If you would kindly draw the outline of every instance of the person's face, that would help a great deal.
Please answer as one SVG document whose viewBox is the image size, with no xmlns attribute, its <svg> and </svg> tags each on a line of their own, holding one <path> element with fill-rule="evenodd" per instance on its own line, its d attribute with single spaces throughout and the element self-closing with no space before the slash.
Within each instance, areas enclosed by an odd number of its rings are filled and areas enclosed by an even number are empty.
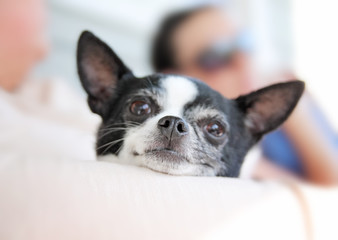
<svg viewBox="0 0 338 240">
<path fill-rule="evenodd" d="M 209 48 L 218 41 L 225 39 L 230 41 L 235 39 L 238 35 L 238 31 L 235 26 L 223 12 L 215 9 L 207 9 L 196 14 L 184 22 L 175 32 L 172 39 L 174 48 L 175 60 L 178 66 L 178 73 L 194 77 L 203 81 L 216 90 L 220 92 L 225 96 L 229 98 L 234 98 L 251 90 L 251 69 L 249 56 L 245 52 L 236 51 L 227 63 L 212 69 L 206 69 L 197 64 L 196 61 L 201 53 Z"/>
<path fill-rule="evenodd" d="M 0 78 L 7 78 L 7 83 L 13 87 L 19 83 L 26 75 L 36 63 L 40 59 L 45 56 L 47 49 L 47 41 L 45 37 L 45 29 L 46 19 L 44 1 L 42 0 L 1 0 L 0 5 L 0 63 L 2 67 L 6 66 L 5 70 L 0 72 Z"/>
</svg>

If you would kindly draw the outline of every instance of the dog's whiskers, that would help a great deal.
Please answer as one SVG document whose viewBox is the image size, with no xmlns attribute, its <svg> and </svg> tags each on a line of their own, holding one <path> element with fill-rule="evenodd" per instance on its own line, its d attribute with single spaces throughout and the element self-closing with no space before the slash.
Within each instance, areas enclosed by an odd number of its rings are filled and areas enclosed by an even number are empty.
<svg viewBox="0 0 338 240">
<path fill-rule="evenodd" d="M 121 144 L 121 145 L 116 152 L 116 154 L 120 154 L 119 153 L 123 146 L 123 144 Z"/>
<path fill-rule="evenodd" d="M 111 127 L 109 128 L 100 129 L 99 131 L 102 132 L 113 130 L 118 130 L 116 131 L 121 130 L 125 130 L 129 128 L 123 127 Z"/>
<path fill-rule="evenodd" d="M 130 121 L 125 121 L 127 122 L 119 123 L 113 123 L 109 125 L 108 125 L 104 128 L 100 130 L 104 130 L 108 128 L 115 127 L 121 127 L 125 126 L 130 127 L 136 127 L 140 125 L 141 124 L 136 122 Z"/>
<path fill-rule="evenodd" d="M 116 123 L 109 125 L 104 128 L 100 129 L 99 132 L 102 131 L 104 131 L 112 129 L 126 130 L 131 127 L 136 127 L 140 125 L 139 123 L 132 123 L 126 122 L 124 123 Z M 127 127 L 122 127 L 125 126 Z"/>
<path fill-rule="evenodd" d="M 146 81 L 146 85 L 148 82 L 148 87 L 153 94 L 155 94 L 154 91 L 154 86 L 149 77 L 146 77 L 147 83 Z"/>
<path fill-rule="evenodd" d="M 126 121 L 125 124 L 127 124 L 137 126 L 142 125 L 138 122 L 130 121 Z"/>
<path fill-rule="evenodd" d="M 98 150 L 105 147 L 111 145 L 109 144 L 114 144 L 124 140 L 124 138 L 120 138 L 122 139 L 115 140 L 107 143 L 97 148 L 97 150 Z"/>
<path fill-rule="evenodd" d="M 112 133 L 120 131 L 124 131 L 128 128 L 112 128 L 105 130 L 103 134 L 99 136 L 98 140 L 99 139 L 101 139 L 106 136 Z"/>
<path fill-rule="evenodd" d="M 107 148 L 103 151 L 102 155 L 103 154 L 106 152 L 112 147 L 118 143 L 125 140 L 124 138 L 120 138 L 122 139 L 115 140 L 107 143 L 97 148 L 97 150 L 104 148 Z"/>
</svg>

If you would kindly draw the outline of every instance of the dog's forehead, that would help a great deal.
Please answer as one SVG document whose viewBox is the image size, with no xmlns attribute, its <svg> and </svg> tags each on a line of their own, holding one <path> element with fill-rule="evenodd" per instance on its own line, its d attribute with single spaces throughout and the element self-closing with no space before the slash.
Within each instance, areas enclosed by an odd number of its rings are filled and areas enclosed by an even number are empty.
<svg viewBox="0 0 338 240">
<path fill-rule="evenodd" d="M 195 83 L 189 79 L 184 77 L 176 76 L 169 76 L 161 79 L 161 86 L 164 90 L 165 94 L 164 93 L 165 98 L 163 102 L 163 109 L 168 112 L 170 111 L 174 115 L 182 115 L 185 105 L 195 100 L 198 94 L 198 89 Z"/>
<path fill-rule="evenodd" d="M 166 115 L 170 115 L 180 117 L 188 117 L 194 119 L 224 115 L 222 106 L 224 102 L 222 96 L 201 82 L 187 77 L 175 75 L 167 75 L 157 74 L 143 78 L 142 85 L 134 94 L 138 96 L 147 96 L 153 99 L 157 103 L 160 108 L 160 111 L 156 118 Z"/>
</svg>

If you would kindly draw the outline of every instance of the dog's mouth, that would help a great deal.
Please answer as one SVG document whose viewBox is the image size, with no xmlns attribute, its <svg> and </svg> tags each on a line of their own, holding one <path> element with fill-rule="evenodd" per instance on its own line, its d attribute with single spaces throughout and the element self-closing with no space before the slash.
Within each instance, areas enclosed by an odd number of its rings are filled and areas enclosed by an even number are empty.
<svg viewBox="0 0 338 240">
<path fill-rule="evenodd" d="M 174 150 L 169 148 L 158 148 L 156 149 L 149 149 L 145 151 L 143 155 L 149 157 L 154 158 L 159 161 L 169 161 L 178 163 L 183 161 L 185 162 L 189 162 L 189 160 L 182 154 L 177 151 Z M 134 151 L 133 155 L 135 156 L 139 156 L 142 155 Z"/>
<path fill-rule="evenodd" d="M 173 175 L 194 175 L 198 176 L 203 175 L 214 176 L 215 172 L 214 167 L 207 163 L 194 163 L 188 159 L 185 155 L 179 152 L 169 148 L 159 148 L 155 149 L 151 149 L 147 150 L 142 154 L 135 152 L 132 154 L 135 156 L 145 157 L 146 159 L 139 166 L 145 167 L 157 172 Z"/>
</svg>

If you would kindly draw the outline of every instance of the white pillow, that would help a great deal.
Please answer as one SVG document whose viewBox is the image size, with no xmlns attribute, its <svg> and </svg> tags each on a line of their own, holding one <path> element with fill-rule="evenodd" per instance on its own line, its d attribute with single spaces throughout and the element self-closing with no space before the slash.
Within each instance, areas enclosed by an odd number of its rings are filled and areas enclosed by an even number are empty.
<svg viewBox="0 0 338 240">
<path fill-rule="evenodd" d="M 306 235 L 301 207 L 298 200 L 288 188 L 272 183 L 257 183 L 253 181 L 218 177 L 181 177 L 165 175 L 138 167 L 95 161 L 80 161 L 37 159 L 12 159 L 2 159 L 0 169 L 0 187 L 1 191 L 0 206 L 0 239 L 7 239 L 198 239 L 305 239 Z"/>
</svg>

